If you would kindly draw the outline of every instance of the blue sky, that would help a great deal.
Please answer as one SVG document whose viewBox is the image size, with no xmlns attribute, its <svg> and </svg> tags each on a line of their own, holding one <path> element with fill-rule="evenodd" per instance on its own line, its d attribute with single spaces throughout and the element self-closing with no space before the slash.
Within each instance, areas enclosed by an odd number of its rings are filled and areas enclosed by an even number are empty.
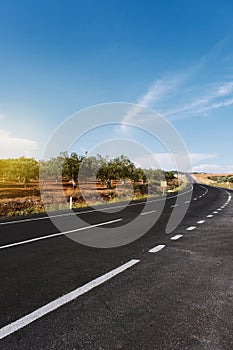
<svg viewBox="0 0 233 350">
<path fill-rule="evenodd" d="M 68 117 L 79 110 L 96 104 L 112 102 L 124 102 L 137 103 L 161 113 L 170 121 L 182 136 L 189 150 L 195 171 L 233 172 L 233 145 L 232 141 L 233 119 L 233 1 L 195 0 L 131 1 L 127 0 L 103 1 L 77 1 L 42 0 L 37 2 L 31 1 L 1 1 L 0 23 L 0 122 L 1 158 L 16 157 L 20 155 L 33 156 L 39 159 L 48 139 L 56 127 Z M 107 137 L 103 131 L 103 138 Z"/>
</svg>

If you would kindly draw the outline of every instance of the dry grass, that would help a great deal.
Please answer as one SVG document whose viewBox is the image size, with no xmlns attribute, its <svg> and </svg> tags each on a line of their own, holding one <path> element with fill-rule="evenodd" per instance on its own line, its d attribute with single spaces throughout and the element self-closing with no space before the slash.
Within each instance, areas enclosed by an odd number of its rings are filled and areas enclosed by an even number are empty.
<svg viewBox="0 0 233 350">
<path fill-rule="evenodd" d="M 48 181 L 40 188 L 38 181 L 31 181 L 26 187 L 22 184 L 17 182 L 11 181 L 0 182 L 0 216 L 16 216 L 49 211 L 60 210 L 69 208 L 69 200 L 72 196 L 73 206 L 75 208 L 91 205 L 103 204 L 107 202 L 113 202 L 144 198 L 147 197 L 145 184 L 140 183 L 132 185 L 129 181 L 125 183 L 112 182 L 112 189 L 107 189 L 104 185 L 99 182 L 80 183 L 80 187 L 73 189 L 72 184 L 64 179 L 63 178 L 62 184 L 57 183 L 54 181 Z M 160 195 L 162 190 L 161 188 L 157 187 L 154 195 Z M 170 184 L 170 186 L 177 186 L 175 182 Z"/>
<path fill-rule="evenodd" d="M 83 184 L 80 184 L 80 188 L 73 189 L 72 184 L 69 182 L 63 179 L 62 184 L 59 184 L 54 181 L 49 181 L 43 184 L 41 188 L 43 194 L 41 195 L 40 190 L 39 181 L 31 181 L 26 187 L 21 183 L 14 181 L 8 181 L 0 182 L 0 216 L 15 216 L 41 212 L 45 211 L 51 211 L 65 209 L 69 209 L 69 199 L 72 195 L 73 203 L 73 207 L 82 207 L 95 204 L 102 204 L 106 202 L 132 199 L 134 194 L 132 185 L 128 184 L 118 184 L 117 182 L 113 182 L 113 189 L 108 189 L 99 182 L 91 182 Z"/>
<path fill-rule="evenodd" d="M 227 173 L 217 174 L 208 174 L 204 173 L 206 174 L 194 174 L 193 176 L 198 183 L 209 185 L 213 186 L 226 188 L 231 189 L 233 190 L 233 183 L 230 183 L 228 186 L 227 184 L 223 182 L 224 183 L 218 183 L 210 179 L 208 179 L 208 177 L 217 176 L 222 176 L 224 177 L 232 175 L 232 174 Z"/>
</svg>

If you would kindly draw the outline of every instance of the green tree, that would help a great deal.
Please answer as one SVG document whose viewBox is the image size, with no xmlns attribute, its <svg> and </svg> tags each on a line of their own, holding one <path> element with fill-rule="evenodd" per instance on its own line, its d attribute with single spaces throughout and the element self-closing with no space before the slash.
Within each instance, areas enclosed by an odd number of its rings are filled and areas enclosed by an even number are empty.
<svg viewBox="0 0 233 350">
<path fill-rule="evenodd" d="M 165 175 L 166 180 L 173 180 L 175 178 L 174 174 L 175 173 L 171 171 L 167 171 L 166 170 Z"/>
<path fill-rule="evenodd" d="M 19 182 L 23 182 L 25 186 L 26 187 L 30 180 L 31 179 L 38 179 L 39 175 L 39 165 L 38 161 L 33 158 L 29 158 L 21 157 L 17 159 L 12 159 L 8 161 L 9 166 L 7 170 L 8 179 L 9 178 L 15 180 L 16 178 Z"/>
<path fill-rule="evenodd" d="M 63 176 L 67 177 L 70 180 L 76 181 L 78 178 L 79 168 L 81 163 L 84 158 L 84 156 L 78 156 L 77 153 L 73 152 L 69 157 L 67 153 L 62 154 L 64 155 L 63 170 Z"/>
<path fill-rule="evenodd" d="M 7 176 L 7 160 L 3 159 L 1 159 L 0 162 L 0 179 L 1 177 L 2 181 L 5 181 L 5 179 Z"/>
<path fill-rule="evenodd" d="M 144 172 L 141 168 L 136 168 L 132 173 L 130 178 L 135 182 L 143 181 L 144 183 L 146 180 L 146 176 Z"/>
</svg>

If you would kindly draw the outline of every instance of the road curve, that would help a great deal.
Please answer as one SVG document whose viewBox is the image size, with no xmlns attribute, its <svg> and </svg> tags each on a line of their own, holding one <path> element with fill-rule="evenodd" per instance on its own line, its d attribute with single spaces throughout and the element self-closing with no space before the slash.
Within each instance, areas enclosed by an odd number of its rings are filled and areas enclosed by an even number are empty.
<svg viewBox="0 0 233 350">
<path fill-rule="evenodd" d="M 44 216 L 33 216 L 23 219 L 0 220 L 0 280 L 1 284 L 0 349 L 153 349 L 233 349 L 233 321 L 231 316 L 232 304 L 232 213 L 233 205 L 230 191 L 197 184 L 193 184 L 193 194 L 190 204 L 184 193 L 180 206 L 189 206 L 187 213 L 181 224 L 171 233 L 166 233 L 166 225 L 173 210 L 183 210 L 177 206 L 175 196 L 171 196 L 167 200 L 161 216 L 145 235 L 130 244 L 110 249 L 99 249 L 81 245 L 69 239 L 63 234 L 59 234 L 58 229 Z M 140 215 L 140 230 L 149 220 L 153 221 L 157 211 L 158 202 L 151 200 L 149 210 L 143 212 L 143 204 L 139 201 L 130 205 L 124 210 L 111 213 L 106 209 L 101 215 L 95 211 L 89 210 L 77 211 L 77 215 L 83 215 L 86 223 L 93 226 L 93 232 L 104 224 L 104 230 L 122 225 Z M 69 223 L 69 213 L 63 213 L 61 219 Z"/>
</svg>

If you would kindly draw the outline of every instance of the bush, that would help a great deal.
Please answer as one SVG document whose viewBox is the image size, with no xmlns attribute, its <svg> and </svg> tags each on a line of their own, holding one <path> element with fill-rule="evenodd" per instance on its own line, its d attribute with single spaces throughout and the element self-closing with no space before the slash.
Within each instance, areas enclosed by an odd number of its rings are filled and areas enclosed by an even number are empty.
<svg viewBox="0 0 233 350">
<path fill-rule="evenodd" d="M 42 201 L 34 201 L 30 199 L 26 199 L 24 200 L 20 200 L 10 201 L 2 203 L 0 203 L 0 215 L 1 217 L 8 216 L 14 216 L 27 215 L 31 214 L 35 212 L 35 208 L 38 212 L 42 212 L 44 211 L 44 207 Z"/>
</svg>

